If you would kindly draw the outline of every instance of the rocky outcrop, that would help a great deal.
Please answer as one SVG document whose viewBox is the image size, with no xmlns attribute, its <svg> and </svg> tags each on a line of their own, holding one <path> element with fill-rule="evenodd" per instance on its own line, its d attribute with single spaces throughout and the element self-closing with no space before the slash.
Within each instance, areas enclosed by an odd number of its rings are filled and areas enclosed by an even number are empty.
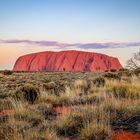
<svg viewBox="0 0 140 140">
<path fill-rule="evenodd" d="M 19 57 L 14 66 L 13 70 L 16 71 L 81 71 L 79 72 L 86 71 L 102 71 L 114 69 L 118 70 L 122 68 L 122 66 L 117 58 L 109 56 L 103 54 L 90 52 L 86 52 L 71 50 L 72 51 L 67 51 L 53 52 L 49 51 L 31 54 L 26 55 Z"/>
</svg>

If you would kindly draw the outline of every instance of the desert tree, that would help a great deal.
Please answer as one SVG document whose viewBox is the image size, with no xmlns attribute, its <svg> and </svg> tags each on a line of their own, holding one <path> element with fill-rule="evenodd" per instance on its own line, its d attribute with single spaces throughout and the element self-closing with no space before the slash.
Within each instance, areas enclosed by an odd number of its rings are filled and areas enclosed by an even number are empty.
<svg viewBox="0 0 140 140">
<path fill-rule="evenodd" d="M 127 63 L 127 67 L 128 69 L 133 70 L 140 69 L 140 49 L 139 52 L 135 53 L 134 53 L 133 57 L 128 60 Z"/>
</svg>

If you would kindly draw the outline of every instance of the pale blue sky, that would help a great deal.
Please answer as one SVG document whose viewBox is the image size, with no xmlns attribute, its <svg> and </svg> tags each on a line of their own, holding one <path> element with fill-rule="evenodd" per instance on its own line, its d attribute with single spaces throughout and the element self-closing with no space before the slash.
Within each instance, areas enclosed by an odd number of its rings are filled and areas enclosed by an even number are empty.
<svg viewBox="0 0 140 140">
<path fill-rule="evenodd" d="M 120 41 L 138 41 L 140 36 L 139 26 L 140 24 L 140 0 L 0 0 L 0 37 L 4 39 L 10 38 L 31 39 L 39 40 L 40 39 L 51 40 L 55 40 L 63 42 L 97 42 Z"/>
<path fill-rule="evenodd" d="M 66 47 L 60 49 L 80 49 L 88 51 L 92 51 L 104 53 L 118 57 L 122 64 L 124 65 L 127 59 L 131 57 L 132 54 L 140 49 L 140 45 L 125 45 L 122 43 L 131 43 L 140 42 L 140 0 L 0 0 L 0 69 L 12 68 L 12 67 L 18 56 L 29 53 L 47 50 L 59 50 L 56 45 L 45 46 L 35 43 L 31 44 L 23 41 L 22 40 L 37 41 L 57 41 L 60 46 L 64 43 L 65 44 L 82 43 L 85 45 L 79 46 L 74 46 L 72 48 Z M 110 43 L 108 42 L 119 43 L 121 44 L 114 48 L 114 45 L 107 47 L 102 44 L 86 44 L 89 43 Z M 23 43 L 16 43 L 16 41 L 13 43 L 7 43 L 8 41 L 13 40 L 19 40 Z M 2 40 L 6 40 L 5 42 Z"/>
</svg>

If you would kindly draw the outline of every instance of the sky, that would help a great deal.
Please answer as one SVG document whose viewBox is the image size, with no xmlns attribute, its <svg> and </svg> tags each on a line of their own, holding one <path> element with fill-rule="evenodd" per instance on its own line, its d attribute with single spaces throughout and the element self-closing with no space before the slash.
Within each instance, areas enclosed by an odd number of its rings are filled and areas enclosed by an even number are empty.
<svg viewBox="0 0 140 140">
<path fill-rule="evenodd" d="M 15 62 L 18 57 L 22 55 L 37 52 L 46 51 L 50 51 L 72 50 L 70 49 L 79 50 L 103 53 L 113 56 L 118 57 L 123 66 L 125 66 L 127 60 L 136 52 L 140 51 L 140 0 L 0 0 L 0 69 L 12 69 Z"/>
</svg>

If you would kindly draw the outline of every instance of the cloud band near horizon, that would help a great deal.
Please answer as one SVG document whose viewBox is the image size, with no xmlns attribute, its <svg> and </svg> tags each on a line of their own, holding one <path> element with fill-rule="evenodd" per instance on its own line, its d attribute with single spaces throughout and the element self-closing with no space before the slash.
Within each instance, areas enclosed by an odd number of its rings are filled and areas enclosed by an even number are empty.
<svg viewBox="0 0 140 140">
<path fill-rule="evenodd" d="M 114 42 L 100 43 L 62 43 L 55 41 L 48 41 L 44 40 L 40 41 L 26 40 L 19 40 L 15 39 L 11 40 L 6 40 L 0 39 L 0 45 L 3 44 L 23 44 L 31 46 L 37 46 L 41 47 L 41 46 L 45 47 L 56 46 L 60 49 L 68 49 L 72 47 L 83 49 L 105 49 L 110 48 L 114 49 L 116 48 L 120 48 L 135 47 L 140 46 L 140 41 L 134 42 L 124 42 L 118 43 Z"/>
</svg>

